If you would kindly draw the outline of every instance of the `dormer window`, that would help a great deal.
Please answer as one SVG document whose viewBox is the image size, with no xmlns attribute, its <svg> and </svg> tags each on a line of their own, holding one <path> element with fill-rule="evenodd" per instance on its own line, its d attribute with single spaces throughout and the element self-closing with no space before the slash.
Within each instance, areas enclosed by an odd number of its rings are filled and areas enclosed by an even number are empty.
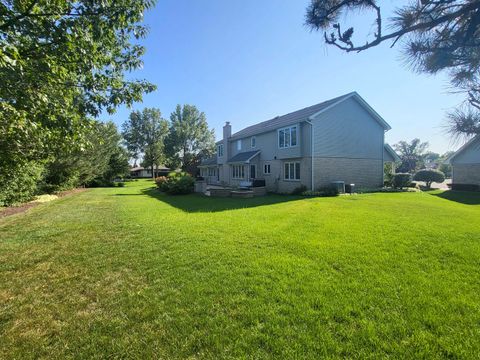
<svg viewBox="0 0 480 360">
<path fill-rule="evenodd" d="M 286 148 L 293 147 L 297 146 L 298 141 L 297 136 L 298 132 L 297 130 L 297 126 L 291 126 L 293 127 L 289 127 L 278 130 L 278 140 L 279 148 Z"/>
<path fill-rule="evenodd" d="M 218 157 L 223 157 L 224 151 L 224 146 L 225 145 L 221 144 L 219 145 L 218 145 L 217 149 L 217 153 Z"/>
<path fill-rule="evenodd" d="M 254 148 L 256 147 L 256 138 L 254 135 L 251 139 L 251 147 Z"/>
</svg>

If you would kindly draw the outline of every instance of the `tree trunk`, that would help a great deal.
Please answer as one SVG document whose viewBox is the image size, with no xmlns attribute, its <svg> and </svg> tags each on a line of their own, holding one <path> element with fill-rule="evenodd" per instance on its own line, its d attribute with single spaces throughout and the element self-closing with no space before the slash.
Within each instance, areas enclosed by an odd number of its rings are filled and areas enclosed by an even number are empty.
<svg viewBox="0 0 480 360">
<path fill-rule="evenodd" d="M 154 165 L 152 162 L 151 166 L 152 174 L 152 178 L 155 179 Z"/>
</svg>

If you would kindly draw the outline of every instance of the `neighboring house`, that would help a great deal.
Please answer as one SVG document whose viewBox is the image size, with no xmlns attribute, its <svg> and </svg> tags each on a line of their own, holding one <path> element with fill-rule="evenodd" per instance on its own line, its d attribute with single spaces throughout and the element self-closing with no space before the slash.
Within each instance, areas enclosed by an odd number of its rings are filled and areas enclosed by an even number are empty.
<svg viewBox="0 0 480 360">
<path fill-rule="evenodd" d="M 312 189 L 327 185 L 334 181 L 353 183 L 362 188 L 375 188 L 383 185 L 383 171 L 384 161 L 393 161 L 397 158 L 385 146 L 383 134 L 391 128 L 357 93 L 353 92 L 292 113 L 253 125 L 233 134 L 228 121 L 223 129 L 223 139 L 217 142 L 217 152 L 216 157 L 202 161 L 200 166 L 201 174 L 211 184 L 239 185 L 240 182 L 251 179 L 265 179 L 268 191 L 287 193 L 302 185 Z"/>
<path fill-rule="evenodd" d="M 150 168 L 138 167 L 132 167 L 130 170 L 130 174 L 132 178 L 152 178 L 152 169 Z M 169 174 L 170 169 L 165 167 L 166 166 L 159 166 L 157 170 L 154 167 L 155 177 L 160 176 L 165 176 Z"/>
<path fill-rule="evenodd" d="M 392 167 L 391 168 L 392 174 L 395 173 L 395 164 L 401 161 L 401 159 L 395 151 L 389 144 L 385 143 L 384 146 L 384 163 L 388 163 L 386 162 L 392 163 Z"/>
<path fill-rule="evenodd" d="M 452 184 L 464 184 L 480 186 L 480 134 L 470 140 L 449 158 L 448 161 L 452 166 Z"/>
</svg>

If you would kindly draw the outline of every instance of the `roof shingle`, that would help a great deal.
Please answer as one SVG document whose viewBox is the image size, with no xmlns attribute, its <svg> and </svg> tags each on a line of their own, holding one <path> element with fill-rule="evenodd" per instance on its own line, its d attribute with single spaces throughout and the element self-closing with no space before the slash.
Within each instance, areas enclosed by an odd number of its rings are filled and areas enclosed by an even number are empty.
<svg viewBox="0 0 480 360">
<path fill-rule="evenodd" d="M 228 160 L 229 163 L 233 163 L 246 162 L 261 152 L 258 150 L 255 151 L 243 152 L 237 154 Z"/>
<path fill-rule="evenodd" d="M 352 92 L 329 100 L 291 113 L 273 118 L 273 119 L 262 122 L 248 127 L 233 134 L 230 139 L 233 140 L 243 138 L 262 133 L 278 129 L 279 128 L 301 122 L 307 120 L 311 116 L 325 109 L 331 105 L 353 94 Z"/>
</svg>

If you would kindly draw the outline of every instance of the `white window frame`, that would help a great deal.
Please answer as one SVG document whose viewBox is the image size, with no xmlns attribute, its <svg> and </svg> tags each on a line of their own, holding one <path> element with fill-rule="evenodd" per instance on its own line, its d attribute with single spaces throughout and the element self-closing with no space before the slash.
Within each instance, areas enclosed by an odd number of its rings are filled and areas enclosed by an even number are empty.
<svg viewBox="0 0 480 360">
<path fill-rule="evenodd" d="M 301 179 L 301 171 L 300 162 L 296 161 L 293 161 L 289 162 L 285 162 L 283 166 L 283 179 L 286 181 L 300 181 Z M 297 176 L 297 168 L 298 170 L 298 179 Z M 288 167 L 288 170 L 285 169 Z"/>
<path fill-rule="evenodd" d="M 242 148 L 242 140 L 240 139 L 241 140 L 237 140 L 237 151 L 240 151 Z"/>
<path fill-rule="evenodd" d="M 245 179 L 246 172 L 245 170 L 245 166 L 243 165 L 232 165 L 232 179 Z"/>
<path fill-rule="evenodd" d="M 299 127 L 298 125 L 294 125 L 289 127 L 278 129 L 277 134 L 277 144 L 278 148 L 282 149 L 289 148 L 293 148 L 299 146 Z M 283 143 L 280 142 L 280 136 L 282 132 L 284 134 Z M 292 135 L 294 129 L 295 131 L 295 137 L 293 138 Z M 292 142 L 292 139 L 296 140 Z M 286 140 L 288 137 L 288 141 Z M 295 142 L 295 144 L 291 143 Z"/>
<path fill-rule="evenodd" d="M 208 170 L 208 176 L 211 177 L 215 177 L 216 175 L 216 168 L 209 167 Z"/>
<path fill-rule="evenodd" d="M 251 138 L 251 147 L 254 148 L 256 147 L 256 138 L 257 137 L 253 136 Z"/>
<path fill-rule="evenodd" d="M 224 144 L 219 144 L 217 148 L 217 153 L 218 157 L 223 157 L 224 153 Z"/>
<path fill-rule="evenodd" d="M 265 163 L 263 168 L 264 172 L 264 175 L 270 175 L 271 173 L 271 164 L 269 163 Z"/>
</svg>

